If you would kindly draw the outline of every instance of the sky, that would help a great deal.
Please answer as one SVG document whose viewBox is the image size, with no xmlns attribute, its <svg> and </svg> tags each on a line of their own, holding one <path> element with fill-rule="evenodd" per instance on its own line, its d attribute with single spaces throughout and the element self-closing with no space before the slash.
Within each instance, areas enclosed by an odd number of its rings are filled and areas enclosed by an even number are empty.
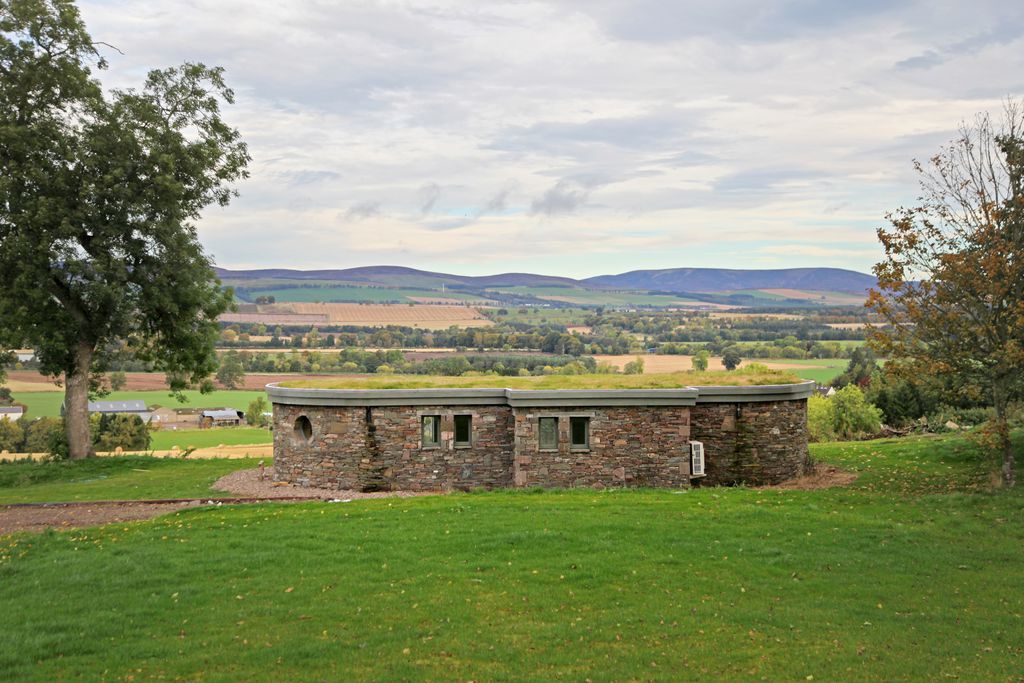
<svg viewBox="0 0 1024 683">
<path fill-rule="evenodd" d="M 526 272 L 575 277 L 674 267 L 767 268 L 825 266 L 867 271 L 882 256 L 874 233 L 890 210 L 913 203 L 918 191 L 912 160 L 929 158 L 979 111 L 999 112 L 1004 98 L 1024 96 L 1024 2 L 919 0 L 719 0 L 712 2 L 649 0 L 318 2 L 267 0 L 88 0 L 79 5 L 92 36 L 121 50 L 103 49 L 111 67 L 100 76 L 108 87 L 139 86 L 148 70 L 193 61 L 222 66 L 238 100 L 223 113 L 249 144 L 251 177 L 237 185 L 240 195 L 228 208 L 208 208 L 198 226 L 201 240 L 218 265 L 230 268 L 286 267 L 304 269 L 396 265 L 471 275 Z"/>
</svg>

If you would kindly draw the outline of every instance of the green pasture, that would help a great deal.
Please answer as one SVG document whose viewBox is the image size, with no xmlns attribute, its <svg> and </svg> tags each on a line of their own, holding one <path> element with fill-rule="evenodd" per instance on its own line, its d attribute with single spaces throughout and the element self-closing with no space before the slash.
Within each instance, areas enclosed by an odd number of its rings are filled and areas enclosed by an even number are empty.
<svg viewBox="0 0 1024 683">
<path fill-rule="evenodd" d="M 220 390 L 205 394 L 192 390 L 183 392 L 186 399 L 185 403 L 180 403 L 166 391 L 118 391 L 98 400 L 111 401 L 144 400 L 148 406 L 159 405 L 175 408 L 181 407 L 208 408 L 226 407 L 244 411 L 250 402 L 260 396 L 266 397 L 265 391 L 247 390 Z M 16 392 L 14 396 L 16 402 L 25 404 L 27 408 L 27 418 L 33 418 L 46 416 L 59 417 L 64 395 L 63 391 L 50 391 L 46 392 Z"/>
<path fill-rule="evenodd" d="M 963 436 L 814 446 L 813 456 L 861 475 L 851 487 L 808 491 L 746 489 L 516 491 L 333 503 L 275 504 L 192 509 L 141 523 L 0 538 L 0 672 L 10 681 L 113 680 L 522 680 L 1017 681 L 1024 667 L 1020 625 L 1024 614 L 1024 490 L 989 492 L 986 460 Z M 123 473 L 130 480 L 152 476 L 155 464 L 141 458 Z M 91 462 L 68 465 L 68 487 L 76 471 L 95 478 Z M 212 464 L 168 461 L 165 466 L 184 478 L 187 467 Z"/>
<path fill-rule="evenodd" d="M 0 463 L 0 504 L 31 502 L 45 502 L 206 497 L 230 497 L 235 494 L 214 490 L 209 487 L 219 478 L 236 470 L 256 467 L 259 461 L 254 459 L 176 459 L 139 456 L 92 457 L 84 461 L 43 462 L 21 461 Z M 0 661 L 0 672 L 4 672 L 4 665 Z"/>
<path fill-rule="evenodd" d="M 150 449 L 155 450 L 171 450 L 175 445 L 181 449 L 194 448 L 207 448 L 222 445 L 249 445 L 271 443 L 273 439 L 272 432 L 267 429 L 250 427 L 218 427 L 207 429 L 180 429 L 176 430 L 164 429 L 152 432 Z"/>
</svg>

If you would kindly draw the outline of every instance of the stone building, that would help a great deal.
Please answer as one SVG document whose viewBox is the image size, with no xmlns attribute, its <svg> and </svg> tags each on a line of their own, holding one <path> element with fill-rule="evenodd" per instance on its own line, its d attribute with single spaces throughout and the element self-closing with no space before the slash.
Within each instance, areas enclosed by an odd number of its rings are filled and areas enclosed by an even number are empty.
<svg viewBox="0 0 1024 683">
<path fill-rule="evenodd" d="M 303 389 L 268 385 L 267 390 L 273 406 L 275 477 L 280 481 L 330 488 L 364 490 L 442 490 L 505 487 L 637 486 L 683 488 L 699 476 L 708 484 L 772 484 L 803 474 L 811 466 L 807 446 L 806 407 L 814 382 L 787 385 L 692 387 L 674 389 L 566 390 L 463 389 L 459 388 L 399 390 Z M 694 470 L 694 451 L 702 452 L 704 474 Z"/>
</svg>

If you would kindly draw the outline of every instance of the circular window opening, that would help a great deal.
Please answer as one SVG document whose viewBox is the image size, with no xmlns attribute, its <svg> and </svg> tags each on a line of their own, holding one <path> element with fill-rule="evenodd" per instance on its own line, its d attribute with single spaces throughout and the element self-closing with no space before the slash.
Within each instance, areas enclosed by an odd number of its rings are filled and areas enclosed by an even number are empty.
<svg viewBox="0 0 1024 683">
<path fill-rule="evenodd" d="M 294 431 L 296 438 L 309 442 L 312 438 L 312 424 L 308 417 L 303 415 L 298 418 L 295 423 Z"/>
</svg>

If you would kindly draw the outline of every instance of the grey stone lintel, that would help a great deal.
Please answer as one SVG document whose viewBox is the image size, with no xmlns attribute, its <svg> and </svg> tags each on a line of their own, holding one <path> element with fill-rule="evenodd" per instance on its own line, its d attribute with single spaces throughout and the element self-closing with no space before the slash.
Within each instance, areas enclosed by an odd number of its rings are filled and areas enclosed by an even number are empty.
<svg viewBox="0 0 1024 683">
<path fill-rule="evenodd" d="M 809 381 L 796 384 L 752 386 L 711 386 L 668 389 L 563 390 L 530 390 L 491 388 L 372 389 L 332 389 L 290 388 L 271 383 L 265 388 L 272 403 L 290 405 L 357 407 L 374 406 L 508 405 L 514 407 L 684 406 L 692 406 L 696 404 L 787 401 L 806 399 L 814 392 L 815 382 Z"/>
</svg>

